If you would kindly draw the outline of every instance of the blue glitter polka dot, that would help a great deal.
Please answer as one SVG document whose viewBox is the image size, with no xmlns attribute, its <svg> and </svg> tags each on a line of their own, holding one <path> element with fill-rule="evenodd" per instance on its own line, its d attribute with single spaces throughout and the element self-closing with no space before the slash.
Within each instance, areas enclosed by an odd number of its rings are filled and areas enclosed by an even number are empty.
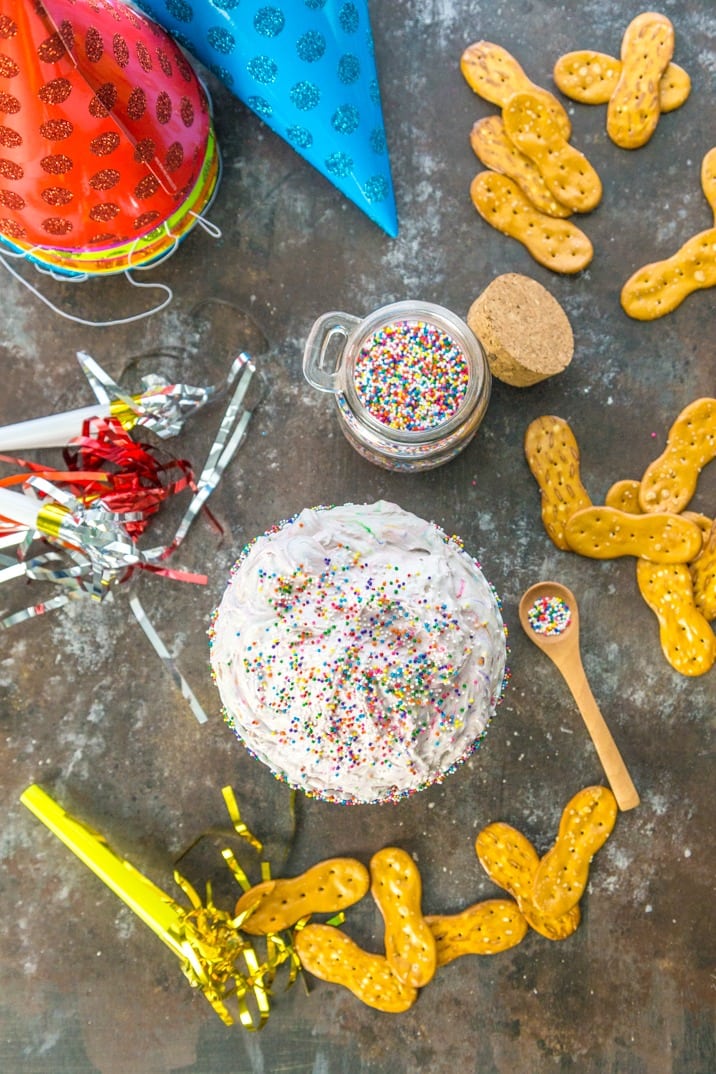
<svg viewBox="0 0 716 1074">
<path fill-rule="evenodd" d="M 289 142 L 297 148 L 306 149 L 312 145 L 313 141 L 313 137 L 310 131 L 303 127 L 294 124 L 287 129 L 287 138 Z"/>
<path fill-rule="evenodd" d="M 385 200 L 388 196 L 389 192 L 389 186 L 387 180 L 381 176 L 374 176 L 369 179 L 365 185 L 364 192 L 366 199 L 369 203 L 373 203 Z"/>
<path fill-rule="evenodd" d="M 376 154 L 384 154 L 387 150 L 387 145 L 385 131 L 381 128 L 375 128 L 370 133 L 369 137 L 371 148 Z"/>
<path fill-rule="evenodd" d="M 251 96 L 247 98 L 247 105 L 258 114 L 267 118 L 273 115 L 273 108 L 270 102 L 264 98 L 259 96 Z"/>
<path fill-rule="evenodd" d="M 316 107 L 320 99 L 320 89 L 314 84 L 307 81 L 302 81 L 294 85 L 291 89 L 289 93 L 290 98 L 295 107 L 302 111 L 308 111 Z"/>
<path fill-rule="evenodd" d="M 191 52 L 192 48 L 192 44 L 187 35 L 182 33 L 181 31 L 173 30 L 172 35 L 173 40 L 188 51 Z"/>
<path fill-rule="evenodd" d="M 349 54 L 345 54 L 340 57 L 338 64 L 338 77 L 340 82 L 346 85 L 352 84 L 358 80 L 360 76 L 360 62 L 356 56 Z"/>
<path fill-rule="evenodd" d="M 355 106 L 346 104 L 338 107 L 331 120 L 332 126 L 338 133 L 345 134 L 351 134 L 358 128 L 360 121 L 360 114 Z"/>
<path fill-rule="evenodd" d="M 310 10 L 318 10 L 322 9 L 325 5 L 326 0 L 304 0 L 305 6 Z"/>
<path fill-rule="evenodd" d="M 261 55 L 253 57 L 247 64 L 246 70 L 257 82 L 267 85 L 275 82 L 278 74 L 278 68 L 275 62 L 268 56 Z"/>
<path fill-rule="evenodd" d="M 285 23 L 285 18 L 283 13 L 279 8 L 271 7 L 260 8 L 254 17 L 254 27 L 257 32 L 263 36 L 270 38 L 275 37 L 283 30 Z"/>
<path fill-rule="evenodd" d="M 299 58 L 304 61 L 311 63 L 321 59 L 325 52 L 326 46 L 326 41 L 324 37 L 320 32 L 311 30 L 302 35 L 298 40 L 296 44 L 296 51 Z"/>
<path fill-rule="evenodd" d="M 233 51 L 236 43 L 234 38 L 228 31 L 221 27 L 210 27 L 207 33 L 207 38 L 208 42 L 212 48 L 221 53 L 227 55 Z"/>
<path fill-rule="evenodd" d="M 168 13 L 179 21 L 188 23 L 192 21 L 194 14 L 191 5 L 183 0 L 166 0 L 166 5 Z"/>
<path fill-rule="evenodd" d="M 354 3 L 345 3 L 340 10 L 338 16 L 340 26 L 345 33 L 355 33 L 359 26 L 359 13 Z"/>
<path fill-rule="evenodd" d="M 228 87 L 232 88 L 234 84 L 234 76 L 230 71 L 218 64 L 212 64 L 209 68 L 214 75 Z M 190 45 L 186 45 L 189 52 L 190 50 Z"/>
<path fill-rule="evenodd" d="M 350 174 L 353 168 L 353 160 L 349 155 L 341 152 L 337 152 L 330 155 L 325 161 L 326 170 L 333 175 L 337 177 L 344 178 Z"/>
<path fill-rule="evenodd" d="M 371 80 L 369 87 L 369 93 L 370 99 L 372 103 L 378 105 L 380 102 L 380 95 L 379 84 L 377 80 Z"/>
<path fill-rule="evenodd" d="M 238 7 L 240 3 L 240 0 L 212 0 L 213 6 L 220 10 L 230 11 Z"/>
</svg>

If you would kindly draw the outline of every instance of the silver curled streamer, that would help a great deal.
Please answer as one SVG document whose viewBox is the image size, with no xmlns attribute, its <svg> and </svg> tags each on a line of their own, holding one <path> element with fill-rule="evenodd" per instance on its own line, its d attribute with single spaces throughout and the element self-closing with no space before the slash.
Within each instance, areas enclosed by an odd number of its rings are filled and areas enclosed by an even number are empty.
<svg viewBox="0 0 716 1074">
<path fill-rule="evenodd" d="M 95 359 L 85 352 L 79 351 L 77 358 L 98 402 L 105 407 L 115 402 L 120 402 L 136 415 L 136 425 L 149 430 L 163 440 L 179 435 L 186 419 L 219 394 L 231 389 L 241 366 L 241 359 L 235 359 L 223 384 L 200 387 L 182 383 L 172 384 L 159 374 L 148 374 L 139 379 L 144 389 L 139 398 L 129 394 L 102 369 Z"/>
<path fill-rule="evenodd" d="M 210 449 L 201 474 L 196 483 L 196 490 L 188 506 L 171 542 L 165 547 L 152 549 L 146 553 L 149 558 L 159 562 L 172 554 L 183 540 L 200 511 L 217 486 L 223 473 L 244 441 L 251 416 L 263 393 L 263 386 L 251 401 L 251 406 L 247 405 L 249 392 L 257 372 L 256 367 L 249 356 L 242 353 L 233 362 L 230 380 L 236 385 L 223 416 L 215 439 Z"/>
<path fill-rule="evenodd" d="M 127 535 L 122 525 L 134 516 L 113 514 L 100 500 L 87 505 L 42 477 L 30 476 L 27 483 L 34 491 L 63 506 L 68 512 L 58 527 L 57 536 L 42 535 L 53 548 L 43 554 L 26 558 L 35 533 L 0 535 L 0 548 L 19 545 L 15 559 L 0 552 L 0 583 L 24 575 L 28 580 L 50 581 L 62 590 L 58 595 L 0 619 L 0 629 L 5 629 L 87 596 L 97 601 L 112 599 L 112 588 L 129 577 L 135 567 L 155 567 L 178 547 L 245 439 L 252 412 L 263 395 L 263 386 L 252 359 L 243 352 L 234 359 L 223 386 L 202 389 L 173 384 L 158 397 L 156 410 L 152 401 L 136 423 L 166 438 L 177 434 L 189 414 L 221 391 L 233 390 L 191 500 L 170 544 L 141 552 Z M 207 716 L 136 596 L 128 600 L 134 617 L 200 724 L 207 722 Z M 88 354 L 77 354 L 99 402 L 105 404 L 112 398 L 136 410 L 136 399 L 126 395 Z M 162 378 L 148 377 L 142 378 L 148 389 L 159 384 Z M 248 406 L 249 389 L 258 382 L 260 387 Z"/>
<path fill-rule="evenodd" d="M 136 595 L 132 595 L 129 599 L 130 608 L 143 631 L 182 695 L 188 703 L 197 720 L 201 724 L 206 723 L 208 718 L 203 708 L 180 671 L 161 638 L 155 629 Z"/>
</svg>

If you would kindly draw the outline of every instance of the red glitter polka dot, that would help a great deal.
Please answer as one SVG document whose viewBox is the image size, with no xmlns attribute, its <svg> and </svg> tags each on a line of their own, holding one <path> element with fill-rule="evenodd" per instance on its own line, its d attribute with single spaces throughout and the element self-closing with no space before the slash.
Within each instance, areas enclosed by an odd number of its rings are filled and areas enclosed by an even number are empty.
<svg viewBox="0 0 716 1074">
<path fill-rule="evenodd" d="M 192 82 L 193 78 L 192 70 L 189 64 L 184 57 L 184 56 L 178 53 L 176 56 L 176 63 L 180 74 L 184 81 L 188 83 Z"/>
<path fill-rule="evenodd" d="M 60 236 L 68 234 L 72 231 L 72 223 L 65 219 L 56 217 L 52 217 L 44 220 L 41 225 L 44 231 L 53 236 Z"/>
<path fill-rule="evenodd" d="M 140 41 L 135 44 L 135 49 L 140 65 L 145 72 L 151 71 L 153 66 L 151 55 L 143 42 Z"/>
<path fill-rule="evenodd" d="M 135 161 L 145 163 L 154 159 L 156 152 L 156 147 L 152 138 L 146 138 L 138 142 L 135 148 L 134 157 Z"/>
<path fill-rule="evenodd" d="M 91 187 L 98 191 L 106 191 L 115 187 L 120 180 L 120 172 L 114 169 L 102 169 L 90 177 L 89 182 Z"/>
<path fill-rule="evenodd" d="M 54 33 L 41 44 L 38 49 L 38 56 L 41 61 L 48 63 L 56 63 L 66 56 L 66 49 L 59 33 Z"/>
<path fill-rule="evenodd" d="M 120 138 L 118 133 L 113 131 L 108 131 L 96 137 L 90 141 L 90 149 L 93 154 L 97 156 L 103 156 L 108 155 L 115 151 L 120 144 Z"/>
<path fill-rule="evenodd" d="M 68 50 L 71 51 L 75 48 L 75 39 L 74 30 L 71 23 L 67 20 L 63 20 L 59 28 L 59 32 L 62 40 Z"/>
<path fill-rule="evenodd" d="M 153 196 L 159 188 L 159 182 L 153 175 L 147 175 L 135 187 L 135 195 L 140 200 L 145 200 Z"/>
<path fill-rule="evenodd" d="M 93 207 L 90 211 L 89 215 L 92 220 L 96 222 L 108 222 L 118 215 L 120 211 L 119 207 L 115 203 L 108 202 Z"/>
<path fill-rule="evenodd" d="M 150 224 L 157 220 L 159 216 L 159 213 L 155 211 L 150 211 L 140 215 L 140 216 L 135 219 L 134 226 L 137 230 L 141 230 L 145 228 Z"/>
<path fill-rule="evenodd" d="M 183 162 L 184 156 L 183 149 L 180 143 L 174 142 L 168 149 L 165 158 L 165 163 L 168 171 L 173 172 L 179 169 Z"/>
<path fill-rule="evenodd" d="M 23 239 L 26 234 L 25 228 L 20 224 L 14 220 L 0 219 L 0 233 L 1 233 L 13 239 Z"/>
<path fill-rule="evenodd" d="M 23 139 L 19 132 L 10 127 L 0 126 L 0 144 L 8 148 L 16 148 L 21 145 L 22 145 Z"/>
<path fill-rule="evenodd" d="M 163 125 L 167 123 L 171 120 L 172 110 L 172 106 L 171 99 L 167 93 L 163 91 L 158 94 L 155 109 L 156 117 L 159 123 Z"/>
<path fill-rule="evenodd" d="M 169 79 L 172 75 L 172 67 L 171 62 L 165 50 L 161 48 L 157 48 L 156 53 L 159 64 L 164 74 Z"/>
<path fill-rule="evenodd" d="M 11 17 L 3 13 L 0 17 L 0 38 L 7 39 L 14 37 L 17 33 L 17 25 Z"/>
<path fill-rule="evenodd" d="M 74 199 L 74 194 L 66 188 L 62 187 L 48 187 L 41 192 L 41 196 L 45 203 L 54 207 L 62 206 L 70 203 Z"/>
<path fill-rule="evenodd" d="M 140 87 L 136 87 L 130 94 L 127 104 L 127 113 L 130 119 L 137 121 L 142 118 L 146 110 L 146 96 L 144 92 Z"/>
<path fill-rule="evenodd" d="M 57 78 L 48 82 L 40 88 L 38 95 L 43 102 L 50 104 L 59 104 L 64 102 L 70 95 L 72 91 L 72 86 L 68 79 L 62 78 Z"/>
<path fill-rule="evenodd" d="M 11 78 L 17 76 L 20 70 L 18 66 L 12 58 L 6 55 L 0 54 L 0 76 L 7 78 Z"/>
<path fill-rule="evenodd" d="M 87 241 L 87 246 L 98 245 L 108 245 L 111 243 L 116 243 L 120 240 L 116 233 L 106 232 L 90 235 Z"/>
<path fill-rule="evenodd" d="M 182 97 L 180 105 L 180 113 L 182 121 L 187 128 L 191 127 L 194 121 L 194 110 L 191 102 L 187 97 Z"/>
<path fill-rule="evenodd" d="M 130 58 L 129 48 L 126 41 L 123 36 L 119 34 L 115 34 L 113 38 L 113 53 L 115 60 L 119 67 L 123 69 L 128 65 Z"/>
<path fill-rule="evenodd" d="M 0 176 L 1 176 L 9 180 L 19 180 L 23 178 L 24 174 L 23 168 L 15 162 L 4 159 L 0 159 Z"/>
<path fill-rule="evenodd" d="M 4 93 L 0 92 L 0 112 L 3 112 L 7 114 L 17 114 L 20 110 L 20 103 L 18 99 L 9 93 Z"/>
<path fill-rule="evenodd" d="M 100 34 L 94 27 L 90 27 L 87 32 L 85 40 L 85 54 L 89 62 L 94 63 L 98 63 L 101 59 L 104 53 L 104 45 Z"/>
<path fill-rule="evenodd" d="M 40 164 L 43 170 L 49 174 L 56 175 L 61 175 L 65 174 L 71 170 L 73 166 L 73 162 L 67 155 L 61 154 L 51 154 L 41 159 Z"/>
<path fill-rule="evenodd" d="M 73 124 L 66 120 L 54 119 L 43 123 L 40 127 L 40 132 L 42 136 L 48 140 L 53 141 L 63 140 L 70 137 L 74 129 Z"/>
<path fill-rule="evenodd" d="M 0 190 L 0 203 L 13 210 L 20 210 L 24 208 L 25 204 L 24 198 L 19 194 L 13 191 Z"/>
</svg>

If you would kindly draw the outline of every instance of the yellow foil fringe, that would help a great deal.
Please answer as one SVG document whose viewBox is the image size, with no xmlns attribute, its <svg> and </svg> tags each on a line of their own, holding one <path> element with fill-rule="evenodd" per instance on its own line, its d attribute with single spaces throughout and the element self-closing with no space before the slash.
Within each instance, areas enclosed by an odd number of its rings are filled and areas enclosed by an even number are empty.
<svg viewBox="0 0 716 1074">
<path fill-rule="evenodd" d="M 289 985 L 295 980 L 299 969 L 298 959 L 288 938 L 279 934 L 266 935 L 264 956 L 259 957 L 254 940 L 240 930 L 246 914 L 236 917 L 214 906 L 209 883 L 204 904 L 190 883 L 175 870 L 173 877 L 190 902 L 191 909 L 183 907 L 111 849 L 103 836 L 69 814 L 37 785 L 30 785 L 21 796 L 20 801 L 120 898 L 176 955 L 191 986 L 201 991 L 224 1024 L 232 1026 L 236 1022 L 225 1001 L 234 998 L 240 1023 L 249 1031 L 260 1030 L 269 1016 L 271 988 L 277 968 L 286 961 L 289 965 Z M 222 791 L 234 830 L 261 854 L 262 845 L 244 824 L 232 789 L 226 786 Z M 227 848 L 221 852 L 233 875 L 245 892 L 252 886 L 231 850 Z M 262 879 L 271 878 L 268 863 L 262 862 Z"/>
</svg>

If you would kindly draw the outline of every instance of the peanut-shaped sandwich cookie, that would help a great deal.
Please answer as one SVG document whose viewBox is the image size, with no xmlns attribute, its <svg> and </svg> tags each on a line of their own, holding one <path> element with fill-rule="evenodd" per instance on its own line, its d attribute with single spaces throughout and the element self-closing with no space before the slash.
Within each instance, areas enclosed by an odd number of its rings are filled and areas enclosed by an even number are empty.
<svg viewBox="0 0 716 1074">
<path fill-rule="evenodd" d="M 687 564 L 656 564 L 638 559 L 636 569 L 638 587 L 646 603 L 656 616 L 659 626 L 659 638 L 663 654 L 671 666 L 682 675 L 699 676 L 709 671 L 716 661 L 716 635 L 702 612 L 695 604 L 694 580 Z"/>
<path fill-rule="evenodd" d="M 487 41 L 478 41 L 468 47 L 461 57 L 460 65 L 463 76 L 474 92 L 486 100 L 503 108 L 515 93 L 527 91 L 537 95 L 546 103 L 565 140 L 571 136 L 571 123 L 563 106 L 551 92 L 537 85 L 530 80 L 517 60 L 503 47 Z"/>
<path fill-rule="evenodd" d="M 690 570 L 692 578 L 695 605 L 706 620 L 716 620 L 716 520 L 713 520 L 704 537 L 704 543 L 701 553 L 690 565 Z"/>
<path fill-rule="evenodd" d="M 556 61 L 553 71 L 554 81 L 563 94 L 580 103 L 594 105 L 608 104 L 615 91 L 623 66 L 621 60 L 608 54 L 591 50 L 580 50 L 565 54 Z M 685 102 L 691 91 L 691 79 L 687 72 L 677 64 L 669 63 L 660 80 L 658 97 L 660 112 L 665 113 L 675 110 Z"/>
<path fill-rule="evenodd" d="M 573 514 L 565 525 L 565 537 L 570 550 L 591 558 L 608 559 L 629 555 L 642 558 L 654 563 L 686 563 L 697 556 L 703 543 L 702 531 L 696 523 L 680 515 L 668 513 L 634 514 L 605 506 L 590 506 L 582 509 Z"/>
<path fill-rule="evenodd" d="M 304 969 L 324 981 L 346 987 L 361 1001 L 372 1008 L 389 1013 L 400 1013 L 410 1008 L 416 1000 L 418 993 L 416 989 L 400 980 L 385 956 L 366 952 L 341 930 L 330 925 L 318 924 L 309 924 L 295 932 L 294 947 Z"/>
<path fill-rule="evenodd" d="M 566 914 L 558 915 L 543 912 L 535 903 L 532 896 L 532 890 L 540 859 L 532 843 L 516 829 L 504 822 L 496 822 L 489 825 L 479 833 L 475 845 L 477 856 L 490 879 L 509 893 L 516 901 L 519 909 L 530 927 L 550 940 L 556 941 L 565 939 L 575 931 L 579 924 L 581 916 L 579 906 L 575 905 Z"/>
<path fill-rule="evenodd" d="M 544 913 L 559 917 L 570 912 L 579 902 L 586 887 L 592 858 L 606 841 L 614 827 L 618 810 L 613 793 L 607 787 L 596 786 L 583 789 L 570 800 L 563 811 L 556 840 L 553 846 L 541 860 L 535 874 L 532 890 L 533 903 Z"/>
<path fill-rule="evenodd" d="M 688 564 L 660 564 L 641 559 L 637 560 L 637 584 L 642 596 L 659 623 L 661 648 L 667 660 L 678 673 L 694 676 L 708 672 L 716 659 L 716 638 L 707 620 L 716 618 L 716 522 L 700 514 L 684 512 L 683 516 L 696 524 L 702 530 L 703 544 L 700 554 Z M 605 504 L 638 515 L 641 511 L 639 496 L 642 484 L 634 479 L 615 482 L 605 497 Z"/>
<path fill-rule="evenodd" d="M 419 872 L 411 856 L 399 848 L 387 847 L 375 854 L 370 862 L 371 892 L 382 915 L 385 927 L 384 938 L 386 958 L 398 977 L 408 985 L 419 988 L 428 983 L 434 975 L 436 966 L 436 949 L 434 937 L 421 909 L 422 886 Z"/>
<path fill-rule="evenodd" d="M 703 191 L 707 201 L 714 215 L 714 221 L 716 225 L 716 146 L 713 146 L 705 155 L 702 161 L 701 172 L 700 178 Z"/>
<path fill-rule="evenodd" d="M 683 409 L 670 428 L 664 452 L 648 466 L 641 479 L 639 499 L 642 510 L 646 512 L 666 511 L 679 512 L 684 509 L 695 492 L 699 475 L 704 466 L 716 457 L 716 398 L 704 397 L 694 401 Z"/>
<path fill-rule="evenodd" d="M 626 513 L 641 514 L 641 508 L 639 504 L 639 498 L 640 481 L 633 479 L 623 479 L 614 483 L 607 492 L 605 496 L 605 506 L 617 509 Z"/>
<path fill-rule="evenodd" d="M 514 181 L 537 210 L 550 216 L 564 218 L 571 214 L 572 209 L 558 202 L 548 187 L 537 165 L 516 147 L 507 135 L 502 118 L 498 116 L 491 116 L 478 120 L 473 126 L 470 136 L 471 147 L 480 161 L 488 168 L 510 178 Z"/>
<path fill-rule="evenodd" d="M 633 479 L 624 479 L 614 483 L 607 492 L 605 496 L 605 506 L 615 508 L 626 513 L 635 514 L 643 514 L 639 498 L 641 487 L 640 481 Z M 696 524 L 701 529 L 704 543 L 708 540 L 712 530 L 713 522 L 708 516 L 696 512 L 684 511 L 681 516 Z"/>
<path fill-rule="evenodd" d="M 634 18 L 625 31 L 621 48 L 621 70 L 614 90 L 607 107 L 607 132 L 616 145 L 626 149 L 634 149 L 644 145 L 651 137 L 658 123 L 660 112 L 660 81 L 672 58 L 674 47 L 674 29 L 669 19 L 655 12 L 644 12 Z"/>
<path fill-rule="evenodd" d="M 572 274 L 582 271 L 593 259 L 593 246 L 588 237 L 569 220 L 556 218 L 538 210 L 513 179 L 490 170 L 478 173 L 471 183 L 470 194 L 474 207 L 483 219 L 495 229 L 522 243 L 534 259 L 548 269 L 561 274 Z"/>
<path fill-rule="evenodd" d="M 528 465 L 540 488 L 542 521 L 548 535 L 556 546 L 563 550 L 570 550 L 565 534 L 565 528 L 571 517 L 578 511 L 591 505 L 591 500 L 581 481 L 580 470 L 580 453 L 576 439 L 568 423 L 558 416 L 546 415 L 532 421 L 525 434 L 524 449 Z"/>
<path fill-rule="evenodd" d="M 586 157 L 565 139 L 541 97 L 530 93 L 519 93 L 512 96 L 501 111 L 506 132 L 512 143 L 536 165 L 547 186 L 558 202 L 577 212 L 589 212 L 597 206 L 602 196 L 602 184 L 598 174 Z"/>
<path fill-rule="evenodd" d="M 694 292 L 716 286 L 716 226 L 691 236 L 671 257 L 648 264 L 633 273 L 623 286 L 620 296 L 621 307 L 630 317 L 640 320 L 653 320 L 672 312 L 690 295 Z"/>
<path fill-rule="evenodd" d="M 507 950 L 521 942 L 527 931 L 527 922 L 516 902 L 506 899 L 490 899 L 475 904 L 456 914 L 450 915 L 430 915 L 426 919 L 435 939 L 438 966 L 443 966 L 457 958 L 468 954 L 483 955 L 495 954 Z"/>
<path fill-rule="evenodd" d="M 368 871 L 362 863 L 352 858 L 333 858 L 318 863 L 298 877 L 265 881 L 254 886 L 241 896 L 235 907 L 235 917 L 246 914 L 240 926 L 243 931 L 253 935 L 263 935 L 289 928 L 305 917 L 315 913 L 335 913 L 359 901 L 369 890 L 370 878 Z"/>
</svg>

